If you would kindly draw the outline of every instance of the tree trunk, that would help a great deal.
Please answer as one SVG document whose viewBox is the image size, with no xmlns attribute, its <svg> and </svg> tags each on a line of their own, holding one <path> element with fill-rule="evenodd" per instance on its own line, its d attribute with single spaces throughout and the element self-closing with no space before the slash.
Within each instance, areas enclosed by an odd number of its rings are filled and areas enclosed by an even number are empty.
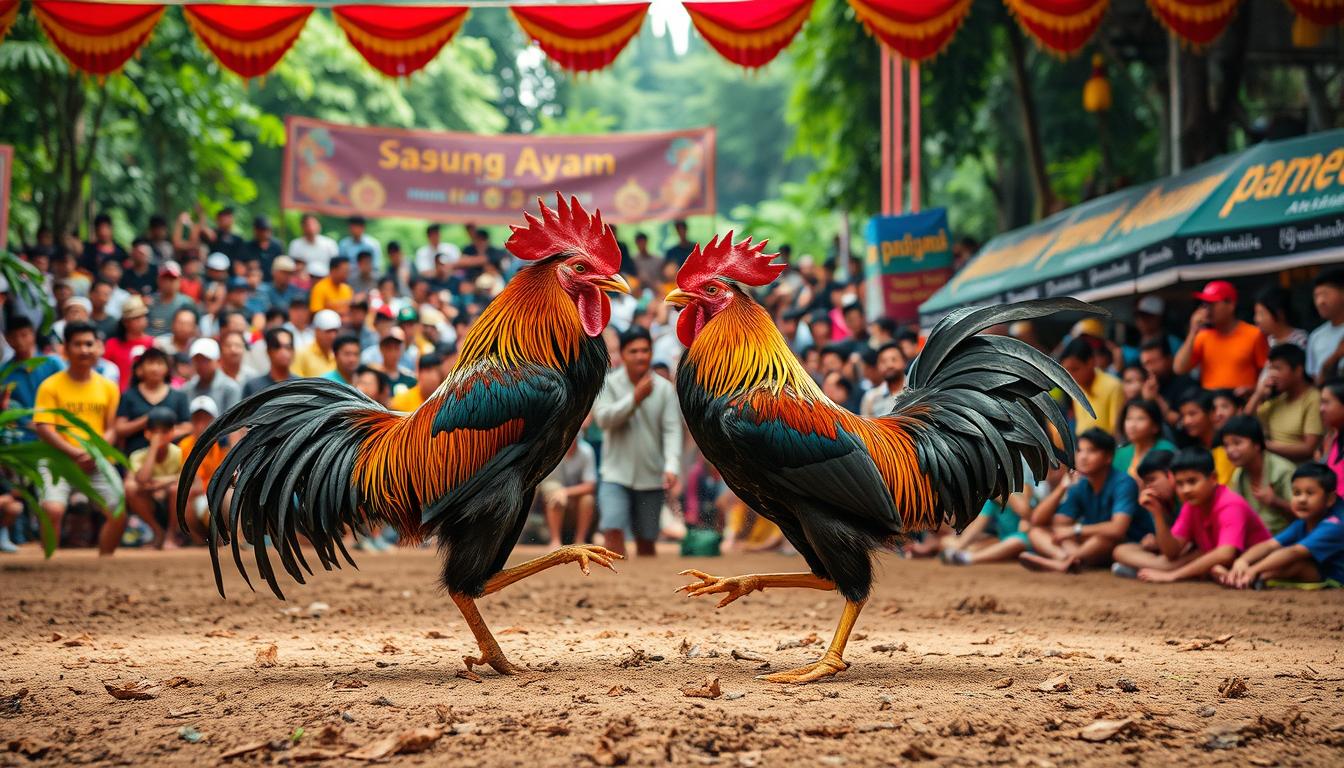
<svg viewBox="0 0 1344 768">
<path fill-rule="evenodd" d="M 1022 124 L 1022 129 L 1035 195 L 1034 219 L 1040 219 L 1054 209 L 1055 198 L 1046 169 L 1044 154 L 1029 76 L 1026 67 L 1023 35 L 1015 24 L 1008 24 L 1004 27 L 1009 38 L 1015 88 Z"/>
<path fill-rule="evenodd" d="M 1188 168 L 1228 152 L 1232 125 L 1243 118 L 1240 99 L 1254 3 L 1243 5 L 1214 48 L 1202 53 L 1183 48 L 1181 55 L 1182 100 L 1181 129 L 1183 159 L 1182 167 Z"/>
</svg>

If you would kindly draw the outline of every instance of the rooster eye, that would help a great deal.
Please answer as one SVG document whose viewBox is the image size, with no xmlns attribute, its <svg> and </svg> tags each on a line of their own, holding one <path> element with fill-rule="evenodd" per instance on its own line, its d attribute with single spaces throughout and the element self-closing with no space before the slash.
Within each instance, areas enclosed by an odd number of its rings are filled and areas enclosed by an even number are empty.
<svg viewBox="0 0 1344 768">
<path fill-rule="evenodd" d="M 711 285 L 707 287 L 706 292 L 707 295 L 715 295 L 718 291 L 718 287 L 715 285 Z"/>
<path fill-rule="evenodd" d="M 574 272 L 581 274 L 586 272 L 586 267 L 582 263 L 574 265 Z"/>
</svg>

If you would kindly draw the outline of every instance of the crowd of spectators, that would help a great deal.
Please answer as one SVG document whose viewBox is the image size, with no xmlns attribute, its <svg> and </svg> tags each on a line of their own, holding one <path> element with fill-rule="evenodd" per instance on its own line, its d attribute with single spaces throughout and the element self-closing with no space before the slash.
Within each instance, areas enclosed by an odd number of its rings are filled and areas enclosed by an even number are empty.
<svg viewBox="0 0 1344 768">
<path fill-rule="evenodd" d="M 89 504 L 79 523 L 66 514 L 83 489 L 48 475 L 35 495 L 67 543 L 96 543 L 104 554 L 129 541 L 166 548 L 200 541 L 205 520 L 204 484 L 226 456 L 231 437 L 218 440 L 191 486 L 187 510 L 174 508 L 183 457 L 213 418 L 246 397 L 293 377 L 321 377 L 359 390 L 395 411 L 415 410 L 456 364 L 457 342 L 520 266 L 483 228 L 428 226 L 420 243 L 378 242 L 356 215 L 339 241 L 325 234 L 317 216 L 303 216 L 300 235 L 285 244 L 263 215 L 253 220 L 251 238 L 239 233 L 227 207 L 212 217 L 153 218 L 128 250 L 115 240 L 108 217 L 96 217 L 88 242 L 41 232 L 22 257 L 44 274 L 44 290 L 58 317 L 50 333 L 39 337 L 43 308 L 3 290 L 6 362 L 5 407 L 56 409 L 75 414 L 129 457 L 129 468 L 115 473 L 65 434 L 63 415 L 49 412 L 9 425 L 4 440 L 43 440 L 67 456 L 108 506 L 124 502 L 128 514 L 108 516 Z M 1082 320 L 1053 348 L 1039 341 L 1048 331 L 1023 322 L 988 331 L 1011 335 L 1056 358 L 1084 391 L 1092 411 L 1058 393 L 1077 438 L 1076 469 L 1034 478 L 1023 492 L 987 502 L 981 516 L 960 535 L 940 530 L 902 547 L 908 557 L 936 555 L 956 566 L 1016 559 L 1033 570 L 1069 573 L 1094 565 L 1150 581 L 1211 577 L 1240 588 L 1270 581 L 1344 582 L 1344 530 L 1335 488 L 1344 489 L 1344 387 L 1338 377 L 1344 357 L 1344 271 L 1326 270 L 1312 286 L 1317 326 L 1309 333 L 1294 325 L 1291 294 L 1272 286 L 1244 303 L 1232 284 L 1215 280 L 1194 296 L 1196 308 L 1182 320 L 1155 294 L 1134 303 L 1127 339 L 1098 319 Z M 621 243 L 624 271 L 636 291 L 612 297 L 612 323 L 605 333 L 614 365 L 584 431 L 539 491 L 526 537 L 554 544 L 600 535 L 609 548 L 651 555 L 659 538 L 680 538 L 687 554 L 729 549 L 787 550 L 780 531 L 738 502 L 686 436 L 672 382 L 682 351 L 664 296 L 693 245 L 682 221 L 659 249 L 644 231 Z M 923 341 L 920 326 L 866 313 L 861 263 L 837 244 L 825 260 L 780 250 L 792 266 L 760 298 L 800 361 L 832 400 L 866 417 L 890 413 Z M 0 495 L 0 553 L 34 537 L 33 515 L 11 484 Z M 384 531 L 356 542 L 363 549 L 386 549 L 395 533 Z M 192 537 L 179 538 L 178 521 L 184 518 Z"/>
</svg>

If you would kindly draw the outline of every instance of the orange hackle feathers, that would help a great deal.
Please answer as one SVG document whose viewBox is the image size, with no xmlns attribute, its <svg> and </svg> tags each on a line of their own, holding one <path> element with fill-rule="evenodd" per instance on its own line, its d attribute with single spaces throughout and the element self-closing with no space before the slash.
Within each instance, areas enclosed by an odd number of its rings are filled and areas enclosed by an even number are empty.
<svg viewBox="0 0 1344 768">
<path fill-rule="evenodd" d="M 694 291 L 714 278 L 726 278 L 751 286 L 761 286 L 769 284 L 785 270 L 787 265 L 770 263 L 779 253 L 763 253 L 767 240 L 753 244 L 749 237 L 736 244 L 732 242 L 733 234 L 731 230 L 725 235 L 715 237 L 703 248 L 697 243 L 676 276 L 678 287 L 686 291 Z"/>
<path fill-rule="evenodd" d="M 459 346 L 458 368 L 463 368 L 481 360 L 496 358 L 504 365 L 515 366 L 532 363 L 558 368 L 571 362 L 578 354 L 583 332 L 578 312 L 555 278 L 554 271 L 545 264 L 518 271 L 502 293 L 487 306 Z"/>
<path fill-rule="evenodd" d="M 621 261 L 619 248 L 613 232 L 603 223 L 600 210 L 590 215 L 581 205 L 577 197 L 572 197 L 567 204 L 562 194 L 556 192 L 556 209 L 552 210 L 539 198 L 541 219 L 524 211 L 525 226 L 510 225 L 512 233 L 506 244 L 507 250 L 520 259 L 535 261 L 558 255 L 585 255 L 594 260 L 600 268 L 609 273 L 618 272 Z"/>
</svg>

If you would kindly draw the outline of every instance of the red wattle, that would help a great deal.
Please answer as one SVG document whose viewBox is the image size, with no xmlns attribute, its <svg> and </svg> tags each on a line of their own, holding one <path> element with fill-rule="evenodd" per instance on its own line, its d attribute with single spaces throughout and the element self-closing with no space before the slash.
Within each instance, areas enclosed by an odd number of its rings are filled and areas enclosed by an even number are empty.
<svg viewBox="0 0 1344 768">
<path fill-rule="evenodd" d="M 604 292 L 597 287 L 589 286 L 580 291 L 576 299 L 576 303 L 584 331 L 591 337 L 596 337 L 600 335 L 610 321 L 611 313 L 610 301 Z"/>
<path fill-rule="evenodd" d="M 684 346 L 689 348 L 700 331 L 707 321 L 703 308 L 697 304 L 691 303 L 681 310 L 677 322 L 677 329 L 678 337 Z"/>
</svg>

